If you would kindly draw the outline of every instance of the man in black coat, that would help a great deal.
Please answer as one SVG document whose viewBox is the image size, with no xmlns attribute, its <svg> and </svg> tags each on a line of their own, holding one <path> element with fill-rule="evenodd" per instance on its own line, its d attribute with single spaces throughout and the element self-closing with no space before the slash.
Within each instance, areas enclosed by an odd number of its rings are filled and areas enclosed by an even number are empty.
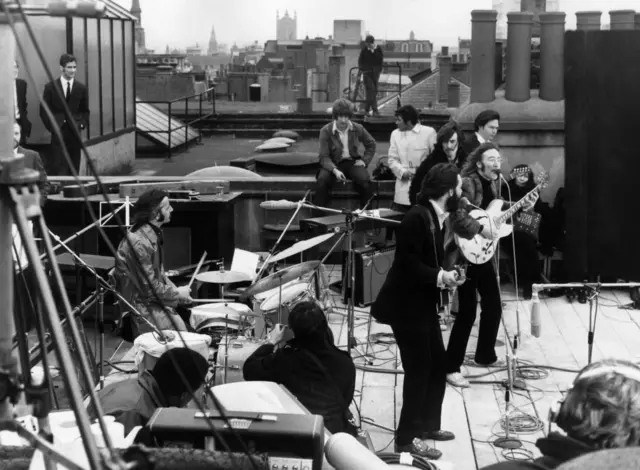
<svg viewBox="0 0 640 470">
<path fill-rule="evenodd" d="M 363 47 L 359 56 L 358 65 L 362 73 L 363 82 L 365 87 L 366 104 L 365 105 L 365 114 L 369 114 L 370 109 L 375 117 L 379 115 L 377 104 L 378 83 L 383 67 L 383 53 L 380 46 L 376 45 L 373 35 L 368 35 L 365 40 L 365 46 Z"/>
<path fill-rule="evenodd" d="M 465 152 L 469 155 L 480 145 L 486 142 L 492 142 L 498 133 L 499 127 L 500 116 L 498 112 L 490 109 L 481 112 L 477 115 L 474 121 L 474 134 L 468 139 L 466 139 L 464 146 Z"/>
<path fill-rule="evenodd" d="M 74 168 L 78 173 L 80 167 L 81 155 L 81 144 L 75 136 L 73 130 L 74 126 L 81 131 L 85 130 L 88 126 L 90 113 L 87 87 L 76 79 L 77 62 L 75 57 L 69 54 L 63 54 L 60 59 L 61 77 L 44 85 L 43 100 L 48 106 L 53 116 L 54 123 L 49 118 L 43 106 L 40 107 L 40 116 L 47 130 L 52 133 L 52 159 L 51 166 L 56 175 L 72 175 L 71 171 L 63 155 L 63 146 L 66 146 Z M 62 143 L 58 140 L 52 130 L 54 125 L 59 126 L 62 137 Z M 65 101 L 70 110 L 74 121 L 68 122 L 64 109 Z"/>
<path fill-rule="evenodd" d="M 391 325 L 404 368 L 403 404 L 396 434 L 396 451 L 413 453 L 427 458 L 438 459 L 442 452 L 427 446 L 426 438 L 443 441 L 454 439 L 453 433 L 441 430 L 441 414 L 446 384 L 446 355 L 438 317 L 438 306 L 441 289 L 458 286 L 465 282 L 445 261 L 445 242 L 452 238 L 452 227 L 459 235 L 471 238 L 473 234 L 465 232 L 465 220 L 447 222 L 449 212 L 457 212 L 457 204 L 461 194 L 462 184 L 458 169 L 453 164 L 438 164 L 431 169 L 424 180 L 418 202 L 409 210 L 396 230 L 396 249 L 394 261 L 383 286 L 371 309 L 371 314 L 378 322 Z"/>
<path fill-rule="evenodd" d="M 463 146 L 463 134 L 456 122 L 450 121 L 439 129 L 436 138 L 436 144 L 433 150 L 419 166 L 411 183 L 409 193 L 410 205 L 416 204 L 417 195 L 420 191 L 423 180 L 433 166 L 440 163 L 452 163 L 460 170 L 468 158 Z"/>
<path fill-rule="evenodd" d="M 30 136 L 32 125 L 28 118 L 27 99 L 27 84 L 25 80 L 18 78 L 19 67 L 16 61 L 14 59 L 15 97 L 14 96 L 15 104 L 15 121 L 19 124 L 21 131 L 21 136 L 20 145 L 26 145 L 26 139 Z"/>
</svg>

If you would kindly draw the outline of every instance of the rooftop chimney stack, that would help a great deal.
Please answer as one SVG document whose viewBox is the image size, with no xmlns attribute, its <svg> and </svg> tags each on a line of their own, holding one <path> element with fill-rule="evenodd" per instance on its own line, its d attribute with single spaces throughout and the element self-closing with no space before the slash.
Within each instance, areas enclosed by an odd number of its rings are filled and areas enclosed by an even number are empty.
<svg viewBox="0 0 640 470">
<path fill-rule="evenodd" d="M 544 12 L 539 14 L 539 19 L 541 28 L 540 45 L 540 98 L 547 101 L 559 101 L 564 99 L 564 51 L 565 13 L 559 12 Z"/>
<path fill-rule="evenodd" d="M 496 33 L 497 11 L 493 10 L 473 10 L 471 13 L 472 30 L 471 51 L 471 92 L 470 101 L 479 103 L 492 102 L 495 98 L 495 49 Z"/>
<path fill-rule="evenodd" d="M 447 108 L 456 108 L 460 107 L 460 84 L 456 82 L 450 82 L 448 85 Z"/>
<path fill-rule="evenodd" d="M 531 65 L 531 44 L 533 21 L 533 13 L 529 12 L 509 12 L 507 15 L 508 24 L 507 43 L 507 65 L 505 98 L 510 101 L 517 102 L 523 102 L 530 99 Z"/>
<path fill-rule="evenodd" d="M 577 21 L 577 31 L 597 31 L 601 29 L 601 20 L 602 12 L 598 11 L 585 11 L 576 13 Z"/>
<path fill-rule="evenodd" d="M 635 26 L 635 10 L 614 10 L 609 12 L 610 18 L 610 30 L 633 30 Z"/>
<path fill-rule="evenodd" d="M 439 78 L 439 84 L 438 103 L 448 103 L 448 85 L 451 77 L 452 59 L 450 56 L 438 56 Z"/>
</svg>

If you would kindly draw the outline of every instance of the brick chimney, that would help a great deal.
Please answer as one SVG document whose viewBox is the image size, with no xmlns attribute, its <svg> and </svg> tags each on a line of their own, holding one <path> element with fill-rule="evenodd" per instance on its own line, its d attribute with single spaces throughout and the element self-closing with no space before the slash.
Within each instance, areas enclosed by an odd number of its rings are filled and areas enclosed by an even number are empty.
<svg viewBox="0 0 640 470">
<path fill-rule="evenodd" d="M 439 77 L 438 84 L 439 82 L 438 101 L 440 103 L 448 103 L 448 86 L 451 76 L 452 62 L 452 58 L 448 56 L 439 56 L 438 59 Z"/>
<path fill-rule="evenodd" d="M 507 15 L 508 26 L 507 41 L 507 65 L 505 98 L 510 101 L 517 102 L 523 102 L 530 99 L 531 65 L 531 42 L 533 22 L 533 13 L 529 12 L 509 12 Z"/>
<path fill-rule="evenodd" d="M 447 46 L 442 46 L 441 49 L 441 55 L 444 56 L 449 56 L 449 47 Z"/>
<path fill-rule="evenodd" d="M 493 10 L 473 10 L 471 13 L 472 30 L 471 51 L 471 94 L 470 101 L 482 103 L 487 102 L 492 102 L 495 98 L 495 51 L 496 33 L 497 11 Z"/>
<path fill-rule="evenodd" d="M 450 108 L 456 108 L 460 107 L 460 84 L 457 82 L 450 82 L 448 85 L 448 89 L 447 106 Z"/>
<path fill-rule="evenodd" d="M 539 14 L 539 19 L 541 28 L 540 45 L 540 98 L 547 101 L 559 101 L 564 99 L 564 51 L 565 13 L 559 12 L 544 12 Z"/>
<path fill-rule="evenodd" d="M 614 10 L 609 12 L 610 18 L 610 30 L 633 30 L 635 26 L 635 10 Z"/>
<path fill-rule="evenodd" d="M 577 23 L 577 30 L 582 31 L 593 31 L 601 29 L 601 20 L 602 12 L 598 11 L 583 11 L 576 13 Z"/>
</svg>

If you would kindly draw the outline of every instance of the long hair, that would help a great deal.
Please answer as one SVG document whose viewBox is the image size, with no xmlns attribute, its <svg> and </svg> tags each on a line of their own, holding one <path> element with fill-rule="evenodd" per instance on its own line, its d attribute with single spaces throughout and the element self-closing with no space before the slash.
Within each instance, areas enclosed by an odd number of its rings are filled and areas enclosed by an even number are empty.
<svg viewBox="0 0 640 470">
<path fill-rule="evenodd" d="M 485 142 L 479 146 L 469 155 L 465 164 L 462 169 L 461 173 L 464 178 L 470 176 L 476 172 L 478 168 L 477 163 L 482 161 L 482 157 L 485 152 L 493 149 L 499 151 L 500 149 L 498 145 L 492 142 Z"/>
<path fill-rule="evenodd" d="M 294 306 L 290 313 L 288 321 L 289 326 L 294 334 L 296 343 L 301 346 L 306 347 L 311 345 L 315 346 L 320 345 L 334 345 L 334 340 L 333 336 L 324 313 L 320 306 L 316 302 L 310 301 L 305 301 L 299 303 Z"/>
<path fill-rule="evenodd" d="M 200 353 L 188 348 L 173 348 L 163 353 L 151 372 L 166 398 L 171 397 L 178 397 L 189 391 L 186 384 L 181 380 L 174 363 L 179 367 L 192 391 L 198 389 L 204 382 L 208 369 L 208 362 Z"/>
<path fill-rule="evenodd" d="M 606 359 L 587 366 L 578 374 L 561 407 L 556 422 L 570 437 L 599 449 L 627 447 L 640 445 L 640 367 L 629 361 L 614 359 Z"/>
<path fill-rule="evenodd" d="M 444 195 L 449 191 L 456 188 L 458 184 L 459 169 L 453 164 L 447 163 L 440 163 L 433 166 L 429 171 L 423 180 L 420 191 L 416 198 L 419 205 L 427 206 L 430 199 L 434 200 L 438 199 Z"/>
<path fill-rule="evenodd" d="M 455 133 L 458 137 L 458 148 L 462 147 L 464 143 L 464 137 L 462 131 L 459 126 L 455 121 L 449 121 L 438 130 L 437 135 L 436 148 L 441 148 L 442 150 L 444 144 L 448 142 Z"/>
<path fill-rule="evenodd" d="M 156 217 L 158 208 L 165 197 L 168 197 L 168 192 L 158 189 L 151 189 L 142 194 L 133 207 L 132 226 L 132 231 L 134 232 L 144 225 L 148 223 Z"/>
<path fill-rule="evenodd" d="M 349 118 L 353 117 L 354 107 L 352 102 L 344 98 L 339 98 L 333 103 L 332 110 L 332 115 L 334 120 L 341 116 L 345 116 Z"/>
</svg>

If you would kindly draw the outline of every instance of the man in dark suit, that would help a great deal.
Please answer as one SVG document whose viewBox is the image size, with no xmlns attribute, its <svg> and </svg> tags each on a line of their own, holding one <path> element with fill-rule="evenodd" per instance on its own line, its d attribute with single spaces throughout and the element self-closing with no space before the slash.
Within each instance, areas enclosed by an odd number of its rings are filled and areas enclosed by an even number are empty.
<svg viewBox="0 0 640 470">
<path fill-rule="evenodd" d="M 30 136 L 32 125 L 27 116 L 28 112 L 27 105 L 27 84 L 25 80 L 18 78 L 19 67 L 16 61 L 14 59 L 14 78 L 15 80 L 14 85 L 15 95 L 14 99 L 15 115 L 15 119 L 21 129 L 21 138 L 20 145 L 26 145 L 26 139 Z"/>
<path fill-rule="evenodd" d="M 490 109 L 481 112 L 477 115 L 474 121 L 474 133 L 471 137 L 465 141 L 464 150 L 469 156 L 477 147 L 486 142 L 492 142 L 498 133 L 499 127 L 500 116 L 498 112 Z"/>
<path fill-rule="evenodd" d="M 372 35 L 368 35 L 365 40 L 365 46 L 363 47 L 359 56 L 358 65 L 362 73 L 363 82 L 365 87 L 366 104 L 365 105 L 365 115 L 371 111 L 375 117 L 379 115 L 377 104 L 378 83 L 383 67 L 383 63 L 384 59 L 382 50 L 379 46 L 375 44 L 375 40 Z"/>
<path fill-rule="evenodd" d="M 88 94 L 86 86 L 75 79 L 77 64 L 76 58 L 69 54 L 63 54 L 60 59 L 61 77 L 45 85 L 43 96 L 43 100 L 48 106 L 53 116 L 54 122 L 51 122 L 43 106 L 40 107 L 40 116 L 47 130 L 52 133 L 52 166 L 58 175 L 72 175 L 63 154 L 63 146 L 66 146 L 75 170 L 79 171 L 81 156 L 81 144 L 74 135 L 73 126 L 82 131 L 87 128 L 90 116 Z M 52 131 L 54 125 L 59 126 L 62 137 L 61 143 Z M 68 122 L 64 110 L 65 102 L 69 109 L 73 118 L 73 122 Z"/>
<path fill-rule="evenodd" d="M 378 322 L 391 325 L 404 368 L 403 404 L 396 434 L 396 452 L 410 452 L 427 458 L 438 459 L 443 453 L 428 446 L 427 439 L 443 441 L 455 439 L 453 433 L 441 430 L 441 414 L 446 384 L 446 354 L 438 318 L 438 307 L 441 289 L 461 285 L 464 281 L 455 270 L 448 270 L 445 261 L 445 240 L 451 239 L 453 227 L 459 235 L 471 238 L 474 234 L 464 232 L 466 220 L 461 219 L 459 224 L 447 223 L 448 213 L 456 212 L 463 184 L 458 169 L 453 164 L 438 164 L 432 168 L 424 179 L 418 201 L 405 215 L 396 232 L 396 249 L 394 261 L 384 284 L 371 309 L 371 314 Z"/>
</svg>

